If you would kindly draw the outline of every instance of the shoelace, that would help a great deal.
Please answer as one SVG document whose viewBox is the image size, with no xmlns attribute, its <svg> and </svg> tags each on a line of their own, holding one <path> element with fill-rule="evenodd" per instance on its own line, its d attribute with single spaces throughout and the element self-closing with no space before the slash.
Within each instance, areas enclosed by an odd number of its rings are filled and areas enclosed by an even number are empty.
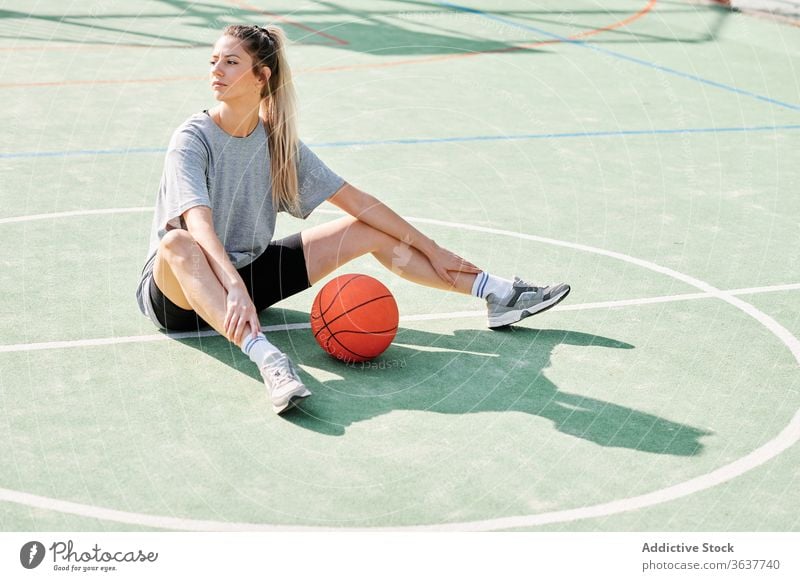
<svg viewBox="0 0 800 581">
<path fill-rule="evenodd" d="M 269 375 L 272 380 L 271 383 L 273 388 L 283 387 L 288 382 L 299 379 L 292 368 L 287 356 L 283 355 L 271 364 L 264 367 L 263 370 Z"/>
</svg>

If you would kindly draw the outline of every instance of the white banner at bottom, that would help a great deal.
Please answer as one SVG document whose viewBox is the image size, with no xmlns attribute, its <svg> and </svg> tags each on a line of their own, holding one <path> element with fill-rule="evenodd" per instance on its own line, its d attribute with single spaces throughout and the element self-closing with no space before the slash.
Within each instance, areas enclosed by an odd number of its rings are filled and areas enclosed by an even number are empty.
<svg viewBox="0 0 800 581">
<path fill-rule="evenodd" d="M 218 579 L 235 580 L 346 578 L 350 581 L 367 580 L 450 579 L 467 580 L 531 580 L 561 578 L 727 580 L 756 580 L 776 581 L 800 579 L 800 533 L 361 533 L 32 533 L 0 533 L 0 579 L 5 581 L 54 579 L 127 581 L 132 580 Z"/>
</svg>

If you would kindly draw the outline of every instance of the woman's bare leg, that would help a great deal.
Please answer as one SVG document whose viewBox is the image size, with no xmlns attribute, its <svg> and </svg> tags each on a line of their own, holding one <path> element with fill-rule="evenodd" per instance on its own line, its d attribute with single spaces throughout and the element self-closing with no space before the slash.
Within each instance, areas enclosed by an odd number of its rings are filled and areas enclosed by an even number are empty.
<svg viewBox="0 0 800 581">
<path fill-rule="evenodd" d="M 162 238 L 154 268 L 154 280 L 165 296 L 178 306 L 185 309 L 192 309 L 215 329 L 221 335 L 225 338 L 224 323 L 227 306 L 227 292 L 216 276 L 201 248 L 187 231 L 175 229 L 169 232 Z M 244 330 L 244 343 L 248 345 L 246 353 L 258 366 L 267 388 L 273 410 L 279 414 L 289 409 L 311 393 L 302 382 L 295 368 L 287 358 L 261 335 L 249 342 L 247 338 L 252 335 L 249 323 Z"/>
<path fill-rule="evenodd" d="M 227 294 L 223 286 L 216 276 L 201 248 L 186 230 L 176 229 L 167 233 L 162 239 L 156 257 L 154 268 L 154 280 L 163 294 L 179 307 L 193 310 L 225 338 L 224 324 Z M 249 324 L 243 336 L 248 337 L 251 333 Z"/>
<path fill-rule="evenodd" d="M 389 270 L 410 281 L 435 288 L 470 294 L 476 275 L 467 273 L 452 273 L 456 284 L 452 286 L 440 278 L 425 255 L 413 247 L 362 222 L 355 218 L 347 216 L 303 231 L 301 235 L 310 283 L 314 284 L 342 265 L 364 254 L 371 253 Z"/>
</svg>

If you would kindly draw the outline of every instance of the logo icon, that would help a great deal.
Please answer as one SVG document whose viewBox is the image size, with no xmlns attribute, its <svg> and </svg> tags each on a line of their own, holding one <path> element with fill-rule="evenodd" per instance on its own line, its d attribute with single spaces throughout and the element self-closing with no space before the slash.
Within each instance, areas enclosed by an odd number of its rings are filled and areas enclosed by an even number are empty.
<svg viewBox="0 0 800 581">
<path fill-rule="evenodd" d="M 40 565 L 45 556 L 45 548 L 43 544 L 37 541 L 32 541 L 23 545 L 20 552 L 20 561 L 23 567 L 27 569 L 33 569 Z"/>
</svg>

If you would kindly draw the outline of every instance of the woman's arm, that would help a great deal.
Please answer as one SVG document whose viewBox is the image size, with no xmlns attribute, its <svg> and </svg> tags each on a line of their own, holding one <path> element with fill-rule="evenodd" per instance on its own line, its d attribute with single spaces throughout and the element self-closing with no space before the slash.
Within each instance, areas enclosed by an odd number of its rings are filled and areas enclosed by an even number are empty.
<svg viewBox="0 0 800 581">
<path fill-rule="evenodd" d="M 451 252 L 441 247 L 433 240 L 422 233 L 378 199 L 356 188 L 346 182 L 339 191 L 328 200 L 344 211 L 363 222 L 415 248 L 425 255 L 441 278 L 450 284 L 454 284 L 454 279 L 449 271 L 473 273 L 480 273 L 481 269 Z"/>
<path fill-rule="evenodd" d="M 243 333 L 248 323 L 254 336 L 260 331 L 260 323 L 258 315 L 242 279 L 230 260 L 214 229 L 211 210 L 208 206 L 195 206 L 184 212 L 183 217 L 187 230 L 203 251 L 209 264 L 225 290 L 227 295 L 226 304 L 226 316 L 224 321 L 226 336 L 238 345 L 244 338 Z"/>
</svg>

